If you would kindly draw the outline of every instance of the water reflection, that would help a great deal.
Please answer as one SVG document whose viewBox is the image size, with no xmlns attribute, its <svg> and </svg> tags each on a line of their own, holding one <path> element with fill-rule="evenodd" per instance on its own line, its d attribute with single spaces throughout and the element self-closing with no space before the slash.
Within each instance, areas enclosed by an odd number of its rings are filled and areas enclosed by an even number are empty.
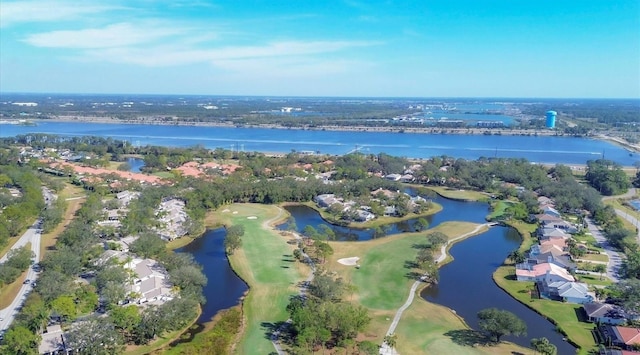
<svg viewBox="0 0 640 355">
<path fill-rule="evenodd" d="M 222 228 L 211 230 L 207 230 L 203 236 L 195 239 L 189 244 L 182 248 L 176 249 L 176 252 L 186 252 L 192 254 L 194 258 L 199 264 L 203 266 L 203 271 L 209 281 L 203 290 L 207 302 L 202 306 L 202 313 L 198 321 L 199 324 L 210 320 L 221 310 L 229 308 L 237 305 L 240 298 L 248 288 L 244 281 L 237 276 L 230 267 L 224 248 L 224 239 L 226 235 L 226 230 Z"/>
</svg>

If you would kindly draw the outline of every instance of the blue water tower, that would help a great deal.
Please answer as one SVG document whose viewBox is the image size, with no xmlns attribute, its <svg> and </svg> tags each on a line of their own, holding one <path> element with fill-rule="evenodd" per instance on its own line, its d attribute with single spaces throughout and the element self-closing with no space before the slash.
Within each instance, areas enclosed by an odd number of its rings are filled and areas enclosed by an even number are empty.
<svg viewBox="0 0 640 355">
<path fill-rule="evenodd" d="M 555 111 L 547 111 L 546 114 L 546 127 L 549 128 L 553 128 L 555 127 L 557 112 Z"/>
</svg>

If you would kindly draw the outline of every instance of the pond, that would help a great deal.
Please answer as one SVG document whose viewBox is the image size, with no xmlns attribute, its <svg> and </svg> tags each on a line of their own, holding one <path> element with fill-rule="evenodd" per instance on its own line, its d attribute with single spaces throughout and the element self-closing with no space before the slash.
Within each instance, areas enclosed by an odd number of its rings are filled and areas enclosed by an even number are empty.
<svg viewBox="0 0 640 355">
<path fill-rule="evenodd" d="M 423 290 L 422 297 L 429 301 L 446 306 L 456 311 L 472 328 L 477 329 L 477 313 L 484 308 L 494 307 L 507 310 L 515 314 L 527 323 L 529 333 L 524 337 L 507 337 L 508 340 L 526 347 L 530 347 L 530 339 L 534 337 L 545 337 L 558 347 L 559 354 L 575 354 L 575 348 L 564 340 L 561 334 L 557 333 L 553 324 L 541 316 L 520 303 L 496 286 L 491 275 L 503 262 L 509 253 L 520 245 L 521 239 L 517 231 L 511 228 L 495 226 L 485 233 L 463 241 L 453 246 L 450 251 L 455 260 L 440 269 L 440 284 Z M 439 197 L 433 200 L 442 205 L 443 210 L 427 218 L 431 228 L 445 221 L 466 221 L 483 224 L 489 211 L 487 203 L 455 201 Z M 296 224 L 298 231 L 302 231 L 306 225 L 310 225 L 317 229 L 323 223 L 335 231 L 338 240 L 367 240 L 372 238 L 373 231 L 333 226 L 326 223 L 314 209 L 304 206 L 286 206 Z M 393 224 L 386 228 L 388 234 L 398 233 L 410 227 L 416 221 L 411 220 Z M 283 229 L 287 228 L 286 224 L 278 227 Z"/>
<path fill-rule="evenodd" d="M 336 240 L 345 241 L 362 241 L 369 240 L 374 238 L 374 229 L 359 229 L 332 225 L 322 219 L 319 213 L 309 207 L 302 205 L 293 205 L 284 207 L 294 218 L 298 233 L 302 232 L 308 224 L 318 230 L 322 224 L 333 230 L 336 235 Z M 429 224 L 429 228 L 432 228 L 443 222 L 457 220 L 462 220 L 477 223 L 484 223 L 486 215 L 489 213 L 488 204 L 477 202 L 469 202 L 457 201 L 440 197 L 435 197 L 432 201 L 441 205 L 443 210 L 433 215 L 423 217 Z M 384 235 L 388 235 L 415 231 L 414 225 L 418 219 L 416 218 L 394 223 L 387 225 L 383 228 Z M 288 222 L 278 226 L 279 229 L 284 230 L 289 228 Z M 413 195 L 413 191 L 408 190 L 409 195 Z"/>
<path fill-rule="evenodd" d="M 517 301 L 495 285 L 492 275 L 509 253 L 520 245 L 521 241 L 518 231 L 507 227 L 496 226 L 484 233 L 456 244 L 449 250 L 455 260 L 440 269 L 440 280 L 438 284 L 427 287 L 422 291 L 421 296 L 428 301 L 443 305 L 453 310 L 464 319 L 467 324 L 474 329 L 478 329 L 478 323 L 477 314 L 480 310 L 493 307 L 506 310 L 515 314 L 527 324 L 527 335 L 522 337 L 509 336 L 504 339 L 526 347 L 530 347 L 530 339 L 544 337 L 558 347 L 558 354 L 575 354 L 575 348 L 564 340 L 562 335 L 555 331 L 555 326 L 544 318 Z"/>
<path fill-rule="evenodd" d="M 640 211 L 640 200 L 631 200 L 629 203 L 638 211 Z"/>
<path fill-rule="evenodd" d="M 144 165 L 144 160 L 139 158 L 132 157 L 128 157 L 125 162 L 128 163 L 130 167 L 130 171 L 134 173 L 138 173 L 141 172 L 141 169 Z"/>
<path fill-rule="evenodd" d="M 207 230 L 203 236 L 195 239 L 189 244 L 176 250 L 176 252 L 185 253 L 190 253 L 199 264 L 203 266 L 203 271 L 209 281 L 202 291 L 206 299 L 206 303 L 202 307 L 202 313 L 197 322 L 202 323 L 210 321 L 219 311 L 232 307 L 238 304 L 241 297 L 249 289 L 244 281 L 236 275 L 229 264 L 224 247 L 224 241 L 226 234 L 225 228 L 219 228 L 211 230 Z"/>
</svg>

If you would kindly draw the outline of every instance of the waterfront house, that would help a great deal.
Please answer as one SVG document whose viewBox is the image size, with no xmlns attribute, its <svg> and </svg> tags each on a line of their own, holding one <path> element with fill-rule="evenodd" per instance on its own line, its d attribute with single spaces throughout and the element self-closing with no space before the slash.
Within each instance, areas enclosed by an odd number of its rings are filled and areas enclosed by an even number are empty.
<svg viewBox="0 0 640 355">
<path fill-rule="evenodd" d="M 636 328 L 610 325 L 601 325 L 598 329 L 605 344 L 619 347 L 628 350 L 632 349 L 640 345 L 640 329 Z"/>
<path fill-rule="evenodd" d="M 334 194 L 322 194 L 317 196 L 316 196 L 315 200 L 319 207 L 326 208 L 336 203 L 341 203 L 341 201 L 340 200 L 336 198 Z"/>
<path fill-rule="evenodd" d="M 543 281 L 549 284 L 557 281 L 574 282 L 575 278 L 569 274 L 567 270 L 559 266 L 552 263 L 543 263 L 534 265 L 526 264 L 518 264 L 526 268 L 516 268 L 516 276 L 518 281 Z"/>
<path fill-rule="evenodd" d="M 584 283 L 560 281 L 549 283 L 545 283 L 544 281 L 537 284 L 540 292 L 541 296 L 554 300 L 580 304 L 588 303 L 593 301 L 593 296 L 589 293 L 588 286 Z"/>
<path fill-rule="evenodd" d="M 550 252 L 545 252 L 547 253 L 530 254 L 526 262 L 530 264 L 538 264 L 547 262 L 555 264 L 566 269 L 570 271 L 576 269 L 577 265 L 570 260 L 569 256 L 565 255 L 554 255 Z"/>
<path fill-rule="evenodd" d="M 619 325 L 626 323 L 627 317 L 626 312 L 620 307 L 616 305 L 596 302 L 583 303 L 583 309 L 589 321 L 600 324 Z"/>
</svg>

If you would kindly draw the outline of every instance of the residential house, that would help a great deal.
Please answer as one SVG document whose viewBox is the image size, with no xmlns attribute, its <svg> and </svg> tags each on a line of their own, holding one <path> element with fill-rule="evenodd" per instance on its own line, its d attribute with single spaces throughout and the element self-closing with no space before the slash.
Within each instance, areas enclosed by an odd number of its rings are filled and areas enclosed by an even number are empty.
<svg viewBox="0 0 640 355">
<path fill-rule="evenodd" d="M 543 214 L 545 214 L 549 215 L 559 218 L 561 217 L 560 211 L 559 213 L 554 207 L 548 206 L 544 206 L 546 207 L 542 208 Z"/>
<path fill-rule="evenodd" d="M 529 255 L 526 262 L 530 264 L 538 264 L 547 262 L 549 263 L 553 263 L 570 271 L 576 269 L 577 265 L 570 260 L 569 256 L 565 255 L 553 255 L 550 251 L 545 253 L 541 253 L 534 255 Z"/>
<path fill-rule="evenodd" d="M 547 240 L 553 238 L 558 238 L 567 239 L 571 237 L 571 235 L 560 229 L 556 228 L 539 228 L 538 231 L 538 235 L 540 240 Z"/>
<path fill-rule="evenodd" d="M 47 327 L 45 332 L 41 334 L 41 341 L 39 345 L 38 350 L 39 354 L 51 355 L 58 354 L 67 354 L 68 352 L 65 347 L 64 333 L 60 325 L 56 324 Z"/>
<path fill-rule="evenodd" d="M 154 260 L 150 259 L 141 259 L 135 258 L 128 262 L 125 266 L 134 272 L 136 276 L 132 281 L 128 288 L 130 297 L 134 297 L 131 301 L 139 304 L 156 301 L 163 302 L 173 298 L 172 286 L 168 279 L 166 270 Z"/>
<path fill-rule="evenodd" d="M 549 283 L 542 282 L 538 283 L 540 293 L 543 297 L 572 303 L 584 304 L 593 301 L 593 296 L 589 293 L 588 286 L 584 283 L 560 281 Z"/>
<path fill-rule="evenodd" d="M 404 183 L 410 183 L 414 181 L 415 179 L 415 177 L 413 175 L 409 174 L 405 174 L 401 176 L 399 180 Z"/>
<path fill-rule="evenodd" d="M 583 303 L 583 308 L 589 321 L 600 324 L 619 325 L 623 324 L 627 321 L 627 316 L 624 310 L 620 306 L 604 303 L 593 302 Z"/>
<path fill-rule="evenodd" d="M 334 194 L 322 194 L 315 197 L 315 201 L 320 207 L 327 208 L 336 203 L 341 203 L 341 201 L 337 198 L 336 198 Z"/>
<path fill-rule="evenodd" d="M 640 346 L 640 329 L 628 327 L 608 325 L 603 325 L 598 328 L 600 333 L 606 344 L 610 344 L 613 346 L 617 346 L 624 349 L 628 350 L 632 349 L 637 346 Z"/>
<path fill-rule="evenodd" d="M 399 181 L 401 179 L 402 175 L 398 174 L 389 174 L 385 176 L 385 179 L 393 181 Z"/>
<path fill-rule="evenodd" d="M 574 282 L 575 278 L 569 274 L 567 270 L 559 266 L 552 263 L 542 263 L 533 265 L 525 264 L 522 266 L 528 267 L 523 269 L 516 269 L 516 276 L 518 281 L 543 281 L 549 284 L 558 281 Z"/>
</svg>

